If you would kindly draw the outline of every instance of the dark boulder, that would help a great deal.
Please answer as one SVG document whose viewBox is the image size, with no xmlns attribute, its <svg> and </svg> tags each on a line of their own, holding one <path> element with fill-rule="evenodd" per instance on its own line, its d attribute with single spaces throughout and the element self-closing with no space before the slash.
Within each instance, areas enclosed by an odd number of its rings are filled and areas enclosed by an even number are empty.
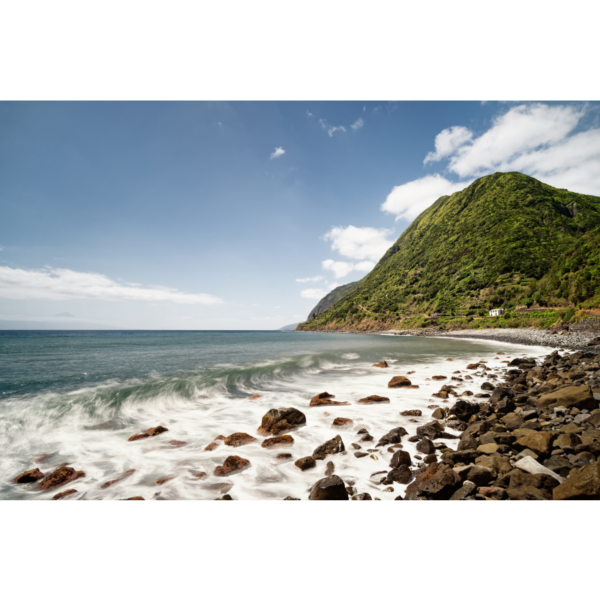
<svg viewBox="0 0 600 600">
<path fill-rule="evenodd" d="M 442 461 L 446 463 L 451 462 L 454 464 L 460 464 L 458 463 L 468 464 L 472 463 L 480 456 L 480 452 L 473 450 L 464 450 L 466 451 L 446 452 L 443 454 Z"/>
<path fill-rule="evenodd" d="M 344 482 L 338 475 L 332 475 L 332 476 L 324 478 L 316 482 L 311 489 L 309 496 L 309 500 L 348 500 L 349 498 Z"/>
<path fill-rule="evenodd" d="M 345 451 L 345 447 L 342 439 L 339 435 L 334 438 L 326 442 L 314 450 L 312 455 L 315 460 L 324 460 L 328 455 L 343 452 Z"/>
<path fill-rule="evenodd" d="M 407 378 L 403 376 L 394 376 L 388 383 L 388 388 L 397 388 L 412 385 L 412 382 Z"/>
<path fill-rule="evenodd" d="M 417 476 L 414 482 L 407 486 L 405 500 L 429 499 L 440 500 L 448 500 L 460 486 L 462 481 L 450 466 L 433 463 Z"/>
<path fill-rule="evenodd" d="M 471 481 L 478 486 L 485 486 L 497 478 L 497 472 L 493 469 L 475 464 L 471 464 L 464 467 L 459 467 L 454 469 L 457 473 L 462 481 Z"/>
<path fill-rule="evenodd" d="M 547 500 L 552 499 L 552 490 L 559 485 L 558 481 L 552 476 L 544 474 L 533 474 L 525 473 L 519 469 L 513 469 L 496 482 L 496 486 L 506 488 L 509 500 Z"/>
<path fill-rule="evenodd" d="M 383 436 L 382 436 L 377 444 L 377 447 L 382 446 L 399 443 L 402 441 L 402 437 L 408 435 L 408 432 L 402 427 L 398 427 L 391 430 Z"/>
<path fill-rule="evenodd" d="M 422 411 L 417 409 L 412 409 L 414 410 L 406 410 L 399 413 L 403 416 L 409 416 L 418 417 L 422 415 Z"/>
<path fill-rule="evenodd" d="M 294 445 L 294 440 L 292 436 L 288 435 L 282 435 L 266 439 L 262 442 L 261 447 L 266 448 L 271 448 L 288 447 Z"/>
<path fill-rule="evenodd" d="M 37 468 L 22 473 L 13 479 L 13 482 L 17 484 L 22 484 L 35 482 L 39 480 L 44 478 L 44 474 Z"/>
<path fill-rule="evenodd" d="M 384 360 L 383 360 L 376 364 L 371 365 L 374 367 L 384 368 L 388 368 L 389 367 L 388 363 Z"/>
<path fill-rule="evenodd" d="M 399 465 L 398 467 L 394 468 L 388 472 L 386 476 L 381 482 L 384 485 L 389 485 L 393 483 L 397 483 L 404 484 L 408 483 L 412 477 L 412 473 L 407 465 Z"/>
<path fill-rule="evenodd" d="M 465 481 L 461 487 L 455 491 L 453 495 L 450 498 L 450 500 L 464 500 L 469 497 L 473 496 L 477 490 L 477 486 L 473 482 L 469 481 Z"/>
<path fill-rule="evenodd" d="M 73 468 L 66 466 L 62 466 L 57 469 L 47 476 L 35 486 L 38 488 L 45 491 L 51 490 L 62 486 L 86 475 L 83 471 L 77 471 Z"/>
<path fill-rule="evenodd" d="M 312 456 L 308 456 L 299 459 L 294 463 L 296 467 L 303 471 L 316 467 L 316 461 Z"/>
<path fill-rule="evenodd" d="M 263 436 L 273 436 L 288 432 L 306 424 L 306 416 L 300 411 L 294 408 L 281 408 L 279 409 L 271 409 L 263 416 L 261 424 L 258 429 L 258 433 Z"/>
<path fill-rule="evenodd" d="M 360 399 L 358 402 L 360 404 L 375 404 L 388 403 L 390 402 L 389 398 L 376 395 L 372 395 L 365 398 Z"/>
<path fill-rule="evenodd" d="M 419 440 L 416 446 L 416 450 L 426 455 L 430 454 L 435 451 L 435 447 L 432 441 L 426 438 Z"/>
<path fill-rule="evenodd" d="M 237 447 L 249 444 L 256 441 L 256 438 L 248 434 L 244 433 L 238 432 L 224 438 L 223 443 L 226 445 L 233 447 Z"/>
<path fill-rule="evenodd" d="M 395 468 L 401 465 L 412 466 L 412 461 L 409 453 L 400 449 L 399 451 L 395 452 L 390 462 L 390 467 Z"/>
<path fill-rule="evenodd" d="M 240 472 L 250 467 L 251 465 L 250 461 L 241 457 L 233 455 L 228 457 L 224 462 L 224 464 L 215 468 L 214 475 L 219 476 L 226 476 L 231 474 Z"/>
<path fill-rule="evenodd" d="M 479 407 L 477 404 L 473 404 L 464 400 L 459 400 L 449 409 L 449 414 L 453 414 L 462 421 L 468 421 L 472 415 L 479 413 Z"/>
</svg>

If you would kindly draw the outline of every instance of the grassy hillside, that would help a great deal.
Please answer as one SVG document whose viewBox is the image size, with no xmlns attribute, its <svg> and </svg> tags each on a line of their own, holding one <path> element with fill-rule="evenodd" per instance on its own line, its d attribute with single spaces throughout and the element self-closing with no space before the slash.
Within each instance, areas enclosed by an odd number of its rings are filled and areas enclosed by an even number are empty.
<svg viewBox="0 0 600 600">
<path fill-rule="evenodd" d="M 473 317 L 486 315 L 489 308 L 504 307 L 510 310 L 520 305 L 565 307 L 587 301 L 593 302 L 598 291 L 600 246 L 600 198 L 557 189 L 520 173 L 498 173 L 478 179 L 463 191 L 440 198 L 411 224 L 370 273 L 349 294 L 323 313 L 300 325 L 298 329 L 352 329 L 409 328 L 424 322 L 429 315 L 440 312 L 445 318 L 461 316 Z"/>
<path fill-rule="evenodd" d="M 341 300 L 345 297 L 357 287 L 359 282 L 352 282 L 335 288 L 323 298 L 319 302 L 311 311 L 308 317 L 309 320 L 322 313 L 331 307 L 337 302 Z"/>
</svg>

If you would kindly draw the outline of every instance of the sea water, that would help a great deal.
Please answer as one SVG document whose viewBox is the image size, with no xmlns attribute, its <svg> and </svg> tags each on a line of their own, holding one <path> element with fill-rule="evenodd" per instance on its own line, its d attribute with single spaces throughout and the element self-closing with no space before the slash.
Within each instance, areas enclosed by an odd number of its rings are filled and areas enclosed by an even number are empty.
<svg viewBox="0 0 600 600">
<path fill-rule="evenodd" d="M 371 474 L 389 469 L 390 454 L 385 447 L 376 448 L 377 440 L 392 428 L 402 426 L 413 436 L 417 427 L 432 420 L 429 405 L 452 406 L 431 396 L 459 370 L 464 377 L 466 364 L 483 359 L 491 369 L 502 367 L 507 357 L 546 355 L 549 349 L 489 342 L 404 336 L 270 331 L 95 331 L 28 332 L 2 331 L 0 335 L 0 499 L 49 499 L 68 488 L 78 490 L 68 499 L 105 500 L 142 496 L 147 500 L 214 500 L 227 492 L 236 500 L 280 500 L 288 496 L 307 500 L 311 485 L 324 476 L 328 460 L 333 461 L 336 474 L 358 491 L 386 501 L 404 494 L 405 485 L 394 484 L 390 493 Z M 295 444 L 289 448 L 263 449 L 257 430 L 267 410 L 292 406 L 306 414 L 307 424 L 291 433 Z M 37 466 L 44 474 L 65 463 L 86 475 L 59 489 L 41 493 L 33 484 L 14 484 L 12 478 Z M 315 448 L 340 434 L 348 453 L 333 455 L 303 473 L 294 464 L 296 459 L 311 455 Z M 235 448 L 221 444 L 214 452 L 204 450 L 218 435 L 227 436 L 238 431 L 257 437 L 257 442 Z M 227 477 L 214 476 L 214 470 L 231 454 L 250 460 L 250 468 Z M 325 390 L 347 405 L 309 408 L 311 397 Z M 387 389 L 387 384 L 393 375 L 406 375 L 419 389 Z M 169 429 L 160 435 L 129 443 L 129 436 L 159 425 Z M 475 376 L 456 387 L 458 393 L 467 390 L 478 393 L 484 378 Z M 371 394 L 388 397 L 391 403 L 361 406 L 357 401 Z M 355 458 L 352 443 L 360 443 L 363 452 L 375 448 L 374 457 Z M 352 426 L 342 429 L 331 427 L 335 417 L 352 418 Z M 105 489 L 101 485 L 133 469 L 132 475 Z M 422 409 L 423 417 L 401 417 L 402 410 Z M 419 453 L 406 436 L 401 443 L 413 457 Z M 376 440 L 362 444 L 360 428 L 366 428 Z M 371 366 L 385 359 L 390 366 L 384 369 Z M 432 375 L 446 375 L 446 381 L 431 381 Z M 459 440 L 442 440 L 455 450 Z M 292 459 L 277 459 L 280 453 L 291 453 Z M 193 476 L 200 471 L 208 475 L 204 481 Z M 156 481 L 168 478 L 161 486 Z"/>
</svg>

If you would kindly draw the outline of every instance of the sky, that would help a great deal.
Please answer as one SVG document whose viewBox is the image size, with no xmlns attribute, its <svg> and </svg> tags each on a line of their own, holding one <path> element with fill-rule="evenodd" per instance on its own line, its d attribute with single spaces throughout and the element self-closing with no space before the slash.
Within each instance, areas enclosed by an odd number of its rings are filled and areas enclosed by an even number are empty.
<svg viewBox="0 0 600 600">
<path fill-rule="evenodd" d="M 556 187 L 600 196 L 600 102 L 353 102 L 0 102 L 0 328 L 213 329 L 273 329 L 304 320 L 319 299 L 335 287 L 364 277 L 416 216 L 441 196 L 463 189 L 479 176 L 500 171 L 521 171 Z"/>
</svg>

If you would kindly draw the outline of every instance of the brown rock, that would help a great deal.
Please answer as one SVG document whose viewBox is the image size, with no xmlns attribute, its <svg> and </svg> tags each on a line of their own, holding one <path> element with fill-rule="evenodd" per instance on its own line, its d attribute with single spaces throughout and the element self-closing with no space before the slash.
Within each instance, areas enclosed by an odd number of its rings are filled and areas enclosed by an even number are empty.
<svg viewBox="0 0 600 600">
<path fill-rule="evenodd" d="M 157 485 L 162 485 L 167 482 L 175 478 L 173 477 L 166 477 L 156 480 L 155 483 Z"/>
<path fill-rule="evenodd" d="M 227 437 L 223 439 L 224 444 L 233 447 L 238 447 L 249 444 L 257 440 L 249 434 L 237 432 L 239 433 L 234 433 Z"/>
<path fill-rule="evenodd" d="M 436 451 L 433 442 L 426 438 L 424 438 L 417 443 L 416 447 L 417 451 L 422 453 L 428 455 Z"/>
<path fill-rule="evenodd" d="M 465 368 L 469 369 L 474 370 L 479 368 L 479 363 L 474 363 L 467 365 L 467 367 Z"/>
<path fill-rule="evenodd" d="M 491 487 L 478 487 L 478 493 L 488 498 L 496 500 L 506 500 L 508 496 L 506 490 L 500 487 L 491 486 Z"/>
<path fill-rule="evenodd" d="M 44 478 L 44 474 L 37 468 L 24 472 L 13 479 L 13 482 L 17 484 L 21 484 L 34 482 Z"/>
<path fill-rule="evenodd" d="M 380 439 L 377 444 L 377 447 L 392 444 L 396 444 L 402 442 L 402 437 L 408 435 L 407 431 L 402 427 L 398 427 L 391 430 L 383 436 Z"/>
<path fill-rule="evenodd" d="M 561 448 L 568 447 L 573 448 L 581 444 L 581 440 L 579 436 L 571 433 L 562 433 L 553 441 L 553 446 Z"/>
<path fill-rule="evenodd" d="M 475 459 L 475 464 L 483 466 L 495 470 L 499 475 L 503 475 L 511 471 L 512 467 L 507 459 L 497 456 L 480 456 Z"/>
<path fill-rule="evenodd" d="M 142 497 L 140 496 L 136 496 L 134 497 L 126 498 L 121 500 L 128 501 L 142 501 L 146 500 Z"/>
<path fill-rule="evenodd" d="M 399 413 L 403 416 L 411 416 L 418 417 L 422 415 L 422 411 L 417 409 L 413 410 L 406 410 Z"/>
<path fill-rule="evenodd" d="M 536 408 L 559 407 L 571 408 L 575 407 L 581 410 L 585 409 L 592 410 L 598 407 L 598 403 L 594 398 L 590 386 L 586 385 L 582 386 L 571 386 L 563 388 L 548 394 L 544 395 L 535 401 Z"/>
<path fill-rule="evenodd" d="M 288 435 L 279 436 L 266 439 L 262 442 L 261 447 L 265 448 L 284 447 L 288 447 L 294 445 L 294 440 L 292 436 Z"/>
<path fill-rule="evenodd" d="M 571 476 L 553 490 L 553 500 L 560 500 L 593 499 L 600 499 L 600 463 L 596 462 L 583 468 L 576 473 L 572 472 Z"/>
<path fill-rule="evenodd" d="M 310 407 L 326 406 L 333 405 L 348 405 L 348 402 L 344 402 L 334 401 L 330 399 L 336 397 L 326 392 L 323 392 L 313 397 L 310 402 Z"/>
<path fill-rule="evenodd" d="M 204 448 L 205 451 L 212 451 L 219 447 L 221 444 L 222 440 L 226 439 L 225 438 L 224 436 L 220 435 L 215 438 L 216 439 Z"/>
<path fill-rule="evenodd" d="M 311 489 L 309 497 L 309 500 L 348 500 L 349 496 L 343 481 L 338 475 L 332 475 L 332 476 L 324 478 L 316 482 Z"/>
<path fill-rule="evenodd" d="M 457 474 L 448 466 L 437 463 L 432 463 L 422 472 L 417 475 L 414 482 L 407 487 L 405 496 L 405 500 L 427 499 L 446 500 L 450 498 L 456 490 L 461 485 L 461 481 Z"/>
<path fill-rule="evenodd" d="M 206 472 L 198 472 L 191 475 L 198 480 L 205 480 L 208 476 Z"/>
<path fill-rule="evenodd" d="M 127 441 L 136 441 L 138 440 L 156 436 L 164 432 L 168 431 L 168 429 L 164 427 L 159 425 L 159 426 L 151 428 L 142 433 L 133 435 Z"/>
<path fill-rule="evenodd" d="M 394 376 L 389 382 L 387 387 L 390 388 L 397 388 L 412 385 L 412 382 L 407 378 L 403 376 Z"/>
<path fill-rule="evenodd" d="M 312 457 L 316 460 L 324 460 L 328 455 L 338 453 L 345 451 L 345 447 L 342 439 L 339 435 L 334 438 L 326 442 L 314 450 Z"/>
<path fill-rule="evenodd" d="M 434 381 L 439 381 L 447 379 L 447 377 L 445 376 L 441 376 L 437 375 L 439 376 L 433 376 L 430 378 Z"/>
<path fill-rule="evenodd" d="M 58 500 L 78 492 L 77 491 L 76 489 L 71 489 L 66 491 L 59 493 L 54 496 L 53 496 L 52 500 Z"/>
<path fill-rule="evenodd" d="M 518 469 L 514 469 L 502 479 L 508 479 L 507 493 L 510 500 L 547 500 L 552 499 L 552 490 L 559 485 L 558 481 L 552 476 L 544 474 L 532 474 L 524 473 Z"/>
<path fill-rule="evenodd" d="M 443 419 L 444 417 L 444 413 L 442 409 L 441 408 L 436 408 L 432 414 L 432 417 L 436 419 Z"/>
<path fill-rule="evenodd" d="M 214 472 L 214 475 L 219 476 L 226 476 L 235 473 L 240 472 L 250 467 L 251 465 L 250 461 L 235 455 L 233 455 L 228 457 L 224 462 L 223 466 L 217 466 Z"/>
<path fill-rule="evenodd" d="M 57 469 L 47 476 L 35 486 L 38 488 L 45 491 L 51 490 L 62 486 L 86 475 L 83 471 L 79 471 L 67 466 L 62 466 Z"/>
<path fill-rule="evenodd" d="M 552 443 L 556 435 L 549 432 L 531 431 L 529 434 L 518 438 L 515 443 L 516 446 L 522 448 L 528 448 L 539 455 L 549 455 L 552 449 Z"/>
<path fill-rule="evenodd" d="M 396 468 L 402 465 L 410 466 L 412 465 L 412 461 L 409 453 L 400 449 L 399 451 L 395 452 L 390 462 L 390 467 Z"/>
<path fill-rule="evenodd" d="M 288 432 L 306 424 L 306 416 L 300 411 L 294 408 L 281 408 L 279 409 L 271 409 L 263 416 L 261 425 L 258 429 L 258 433 L 263 436 L 278 435 Z"/>
<path fill-rule="evenodd" d="M 390 402 L 389 398 L 383 397 L 376 395 L 371 395 L 358 401 L 359 404 L 375 404 L 388 403 Z"/>
<path fill-rule="evenodd" d="M 302 471 L 316 467 L 316 461 L 312 456 L 308 456 L 299 459 L 293 464 L 297 467 Z"/>
<path fill-rule="evenodd" d="M 282 462 L 288 461 L 292 459 L 292 454 L 288 453 L 281 453 L 276 456 L 276 460 L 281 463 Z"/>
<path fill-rule="evenodd" d="M 384 360 L 383 360 L 376 364 L 373 364 L 373 367 L 386 368 L 388 368 L 389 367 L 388 363 Z"/>
<path fill-rule="evenodd" d="M 346 418 L 338 417 L 332 422 L 332 427 L 345 427 L 350 426 L 354 423 L 352 419 Z"/>
<path fill-rule="evenodd" d="M 135 472 L 135 469 L 130 469 L 117 478 L 106 482 L 100 486 L 101 489 L 105 489 L 123 480 L 131 475 Z"/>
</svg>

